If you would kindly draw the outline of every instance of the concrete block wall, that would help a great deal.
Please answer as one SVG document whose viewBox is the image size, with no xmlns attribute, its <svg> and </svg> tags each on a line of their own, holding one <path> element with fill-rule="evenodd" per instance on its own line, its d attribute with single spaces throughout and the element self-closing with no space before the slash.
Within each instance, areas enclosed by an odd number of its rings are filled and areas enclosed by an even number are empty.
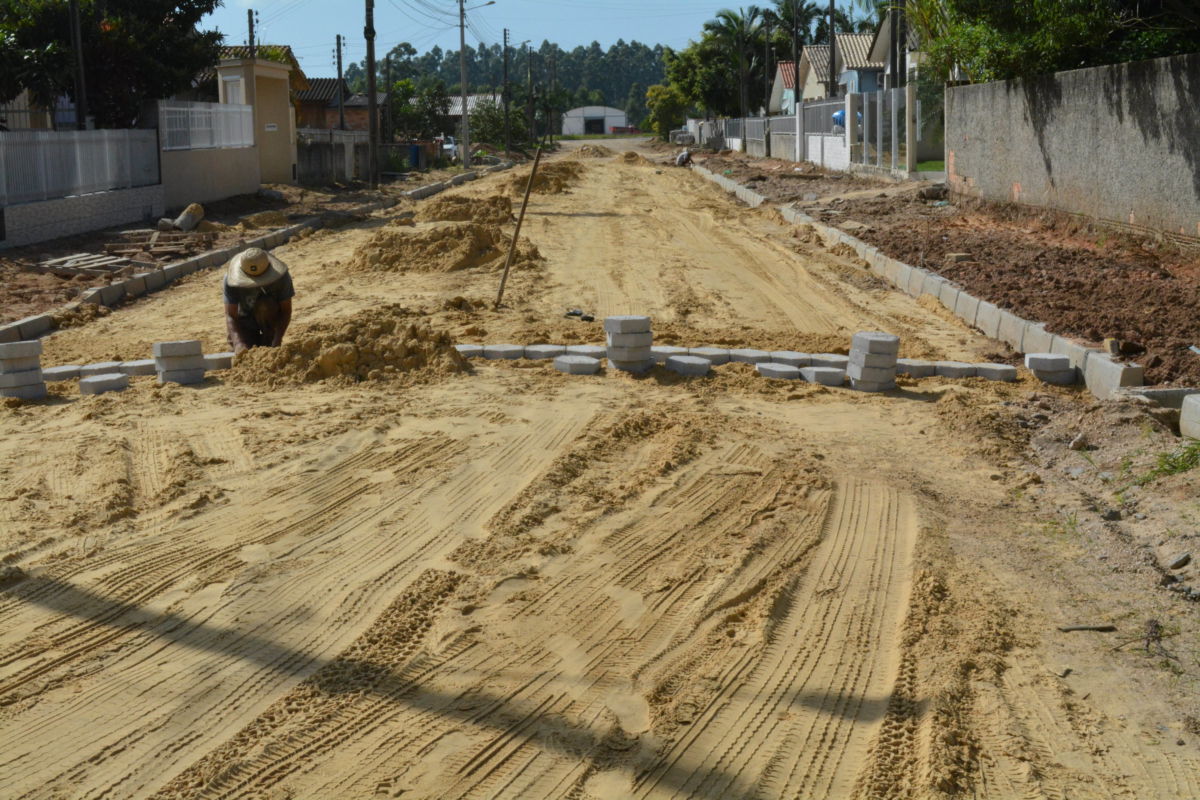
<svg viewBox="0 0 1200 800">
<path fill-rule="evenodd" d="M 161 269 L 135 275 L 125 280 L 105 286 L 87 289 L 79 296 L 79 302 L 111 306 L 118 304 L 127 297 L 134 297 L 163 289 L 173 281 L 202 269 L 222 266 L 243 248 L 239 246 L 206 252 L 166 266 Z M 0 326 L 0 343 L 36 338 L 52 330 L 53 323 L 51 314 L 41 314 Z M 304 229 L 321 227 L 320 218 L 314 217 L 279 230 L 245 241 L 245 247 L 273 248 L 288 241 Z M 443 182 L 415 189 L 405 193 L 410 199 L 419 199 L 441 191 L 450 186 L 451 182 Z M 363 214 L 395 205 L 397 201 L 386 199 L 348 210 L 348 214 Z M 479 176 L 474 172 L 468 172 L 458 176 L 461 183 Z M 510 169 L 514 164 L 506 162 L 489 169 L 495 171 Z M 161 215 L 161 187 L 147 187 L 158 189 L 160 205 L 156 214 Z"/>
<path fill-rule="evenodd" d="M 19 246 L 130 223 L 156 220 L 164 214 L 164 190 L 162 184 L 144 187 L 109 191 L 4 207 L 6 239 L 0 240 L 0 248 Z"/>
<path fill-rule="evenodd" d="M 974 297 L 942 276 L 906 264 L 883 254 L 878 249 L 834 227 L 826 225 L 791 207 L 780 207 L 780 213 L 787 221 L 811 226 L 827 245 L 846 243 L 867 263 L 870 270 L 911 296 L 931 294 L 963 321 L 991 338 L 1003 341 L 1019 352 L 1048 352 L 1067 355 L 1088 389 L 1098 398 L 1105 399 L 1143 384 L 1143 368 L 1139 365 L 1116 362 L 1104 354 L 1063 337 L 1048 333 L 1042 323 L 1028 321 L 991 303 Z M 693 170 L 750 203 L 761 204 L 766 198 L 753 191 L 695 164 Z"/>
</svg>

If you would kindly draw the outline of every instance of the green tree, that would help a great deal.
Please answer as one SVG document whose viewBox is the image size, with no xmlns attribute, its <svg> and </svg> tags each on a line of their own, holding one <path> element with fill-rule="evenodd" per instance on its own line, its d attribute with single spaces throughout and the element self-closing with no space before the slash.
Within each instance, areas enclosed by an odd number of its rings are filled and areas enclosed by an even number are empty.
<svg viewBox="0 0 1200 800">
<path fill-rule="evenodd" d="M 646 105 L 648 110 L 647 123 L 652 131 L 665 141 L 671 131 L 683 124 L 689 103 L 686 97 L 677 87 L 662 84 L 649 87 L 646 96 Z"/>
<path fill-rule="evenodd" d="M 87 74 L 88 109 L 99 127 L 127 127 L 135 124 L 144 104 L 190 88 L 196 75 L 217 63 L 221 38 L 219 32 L 198 30 L 201 19 L 220 5 L 220 0 L 80 0 L 82 52 Z M 28 88 L 35 103 L 50 108 L 60 95 L 75 98 L 74 74 L 76 58 L 72 47 L 67 3 L 60 0 L 8 0 L 0 5 L 0 102 L 6 102 Z"/>
</svg>

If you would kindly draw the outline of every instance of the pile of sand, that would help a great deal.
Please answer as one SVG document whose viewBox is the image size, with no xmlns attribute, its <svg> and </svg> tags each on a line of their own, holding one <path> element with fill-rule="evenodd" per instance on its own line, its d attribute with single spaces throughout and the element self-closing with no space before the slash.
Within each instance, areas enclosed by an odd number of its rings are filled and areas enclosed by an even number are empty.
<svg viewBox="0 0 1200 800">
<path fill-rule="evenodd" d="M 620 156 L 620 160 L 627 164 L 641 166 L 653 166 L 653 163 L 638 153 L 631 151 L 627 151 Z"/>
<path fill-rule="evenodd" d="M 266 386 L 295 385 L 327 380 L 347 382 L 396 380 L 402 377 L 431 379 L 467 370 L 467 363 L 453 347 L 454 342 L 448 333 L 431 329 L 422 319 L 399 305 L 390 304 L 365 311 L 345 320 L 315 324 L 304 332 L 290 337 L 280 348 L 254 348 L 240 355 L 228 375 L 231 382 Z"/>
<path fill-rule="evenodd" d="M 575 152 L 578 156 L 593 158 L 604 158 L 614 156 L 614 151 L 602 145 L 594 144 L 586 144 L 577 149 Z"/>
<path fill-rule="evenodd" d="M 462 196 L 441 196 L 433 198 L 420 206 L 415 214 L 418 221 L 466 221 L 489 225 L 500 225 L 513 221 L 512 203 L 509 197 L 500 195 L 494 195 L 484 198 L 478 198 Z"/>
<path fill-rule="evenodd" d="M 556 194 L 564 192 L 570 184 L 577 180 L 583 171 L 583 164 L 567 159 L 540 165 L 531 191 L 540 194 Z M 509 191 L 515 194 L 523 194 L 529 181 L 529 174 L 519 174 L 511 177 L 509 181 Z"/>
<path fill-rule="evenodd" d="M 290 224 L 287 216 L 281 212 L 276 210 L 264 211 L 242 217 L 239 222 L 240 226 L 246 229 L 252 229 L 264 227 L 283 227 Z"/>
<path fill-rule="evenodd" d="M 500 268 L 503 264 L 512 239 L 495 226 L 466 222 L 434 222 L 412 227 L 386 227 L 377 230 L 366 243 L 359 248 L 347 265 L 351 271 L 387 271 L 446 272 L 483 267 Z M 533 262 L 541 259 L 536 247 L 526 240 L 519 243 L 514 261 Z"/>
</svg>

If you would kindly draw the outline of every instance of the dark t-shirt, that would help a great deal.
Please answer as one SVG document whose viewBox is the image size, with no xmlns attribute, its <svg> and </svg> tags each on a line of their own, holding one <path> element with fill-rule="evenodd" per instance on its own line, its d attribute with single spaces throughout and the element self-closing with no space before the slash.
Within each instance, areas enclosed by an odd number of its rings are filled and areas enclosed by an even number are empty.
<svg viewBox="0 0 1200 800">
<path fill-rule="evenodd" d="M 227 281 L 223 281 L 224 303 L 228 305 L 238 305 L 238 317 L 249 317 L 253 315 L 253 309 L 259 299 L 268 298 L 281 302 L 294 298 L 295 292 L 290 271 L 274 282 L 265 286 L 248 288 L 229 287 Z"/>
</svg>

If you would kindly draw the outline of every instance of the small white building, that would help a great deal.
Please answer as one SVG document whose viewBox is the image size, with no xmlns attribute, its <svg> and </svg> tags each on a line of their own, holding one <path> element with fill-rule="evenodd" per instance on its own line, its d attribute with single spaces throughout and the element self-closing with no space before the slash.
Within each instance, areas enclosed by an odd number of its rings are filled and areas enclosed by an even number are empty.
<svg viewBox="0 0 1200 800">
<path fill-rule="evenodd" d="M 563 114 L 561 135 L 605 134 L 612 133 L 614 128 L 621 128 L 628 127 L 627 113 L 617 108 L 601 106 L 586 106 L 573 109 Z"/>
</svg>

